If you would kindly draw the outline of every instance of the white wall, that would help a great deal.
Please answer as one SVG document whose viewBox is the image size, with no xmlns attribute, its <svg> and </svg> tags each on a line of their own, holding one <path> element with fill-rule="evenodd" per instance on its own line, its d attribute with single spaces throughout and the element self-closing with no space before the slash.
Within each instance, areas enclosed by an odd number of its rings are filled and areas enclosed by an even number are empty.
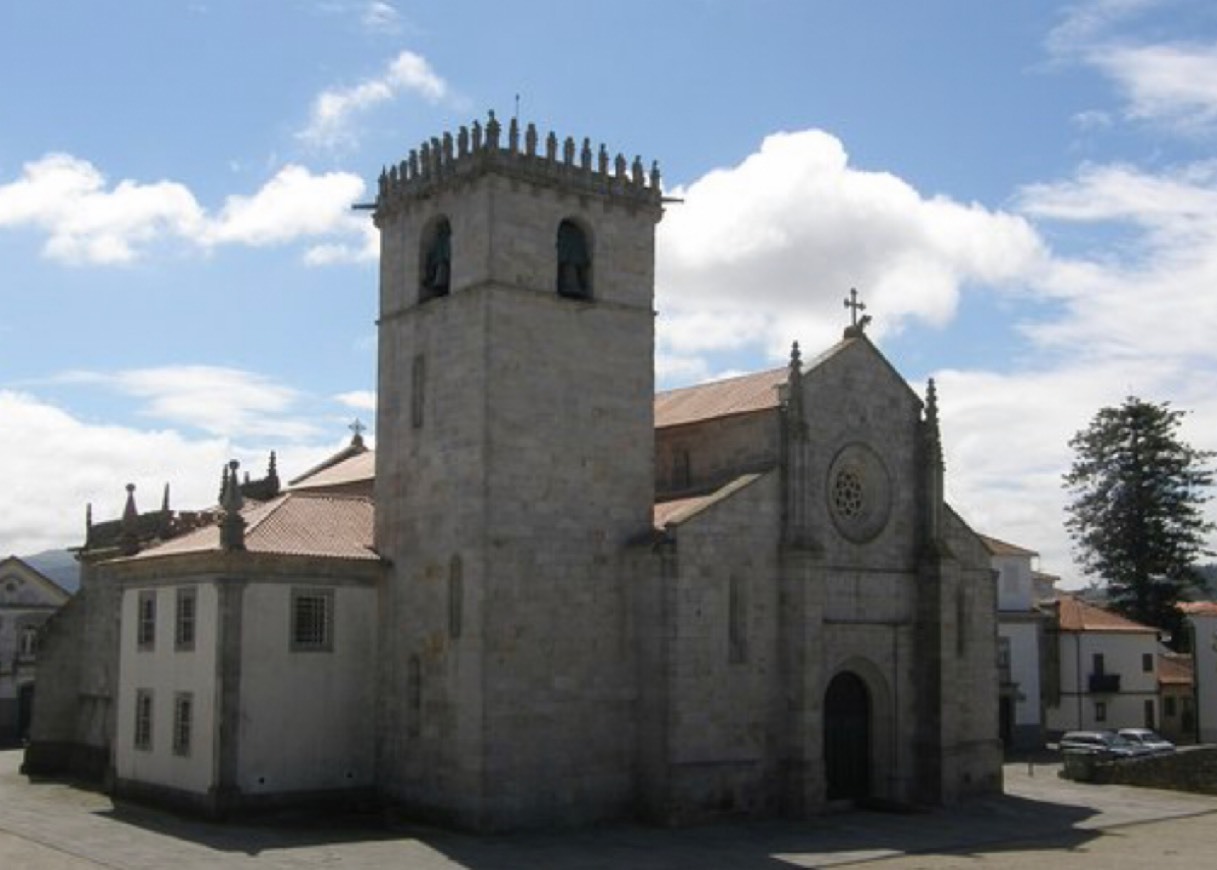
<svg viewBox="0 0 1217 870">
<path fill-rule="evenodd" d="M 998 585 L 998 611 L 1031 611 L 1032 605 L 1031 556 L 1004 555 L 1000 556 L 995 555 L 990 558 L 993 569 L 999 572 Z"/>
<path fill-rule="evenodd" d="M 1011 681 L 1017 684 L 1019 693 L 1015 706 L 1014 725 L 1019 726 L 1039 726 L 1041 722 L 1038 623 L 1025 621 L 1015 622 L 999 622 L 998 636 L 1009 639 Z"/>
<path fill-rule="evenodd" d="M 206 793 L 213 783 L 217 688 L 216 674 L 217 590 L 211 581 L 149 587 L 132 587 L 122 591 L 121 626 L 115 757 L 116 773 L 119 778 L 170 787 L 192 793 Z M 176 588 L 192 585 L 196 590 L 195 642 L 192 650 L 174 650 Z M 193 693 L 192 731 L 189 755 L 177 755 L 172 750 L 174 699 L 177 692 Z M 152 745 L 148 751 L 134 748 L 135 693 L 141 689 L 153 691 Z M 152 650 L 137 649 L 138 602 L 141 592 L 150 590 L 156 594 L 156 622 L 155 639 Z"/>
<path fill-rule="evenodd" d="M 1199 725 L 1199 740 L 1204 743 L 1217 742 L 1217 615 L 1188 615 L 1194 631 L 1193 651 Z"/>
<path fill-rule="evenodd" d="M 244 594 L 242 629 L 242 661 L 239 789 L 250 794 L 342 789 L 374 784 L 376 593 L 375 586 L 335 586 L 302 582 L 250 583 Z M 333 651 L 292 651 L 290 641 L 290 609 L 292 588 L 334 589 Z"/>
<path fill-rule="evenodd" d="M 1155 725 L 1159 719 L 1157 687 L 1157 638 L 1155 632 L 1060 632 L 1061 706 L 1046 708 L 1046 728 L 1056 731 L 1079 729 L 1116 729 L 1124 727 L 1141 727 L 1145 724 L 1144 705 L 1147 700 L 1153 703 Z M 1120 692 L 1116 694 L 1090 694 L 1088 683 L 1095 652 L 1104 654 L 1105 673 L 1120 675 Z M 1106 717 L 1102 722 L 1096 718 L 1096 701 L 1106 704 Z M 1145 653 L 1151 656 L 1152 669 L 1147 673 L 1143 668 L 1142 657 Z"/>
</svg>

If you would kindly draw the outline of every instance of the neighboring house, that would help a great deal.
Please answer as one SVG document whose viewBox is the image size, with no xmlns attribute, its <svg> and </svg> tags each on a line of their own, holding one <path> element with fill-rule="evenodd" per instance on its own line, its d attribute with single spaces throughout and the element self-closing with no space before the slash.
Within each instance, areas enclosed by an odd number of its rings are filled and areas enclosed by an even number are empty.
<svg viewBox="0 0 1217 870">
<path fill-rule="evenodd" d="M 1177 743 L 1194 741 L 1196 736 L 1196 723 L 1192 656 L 1170 652 L 1160 652 L 1158 659 L 1158 671 L 1160 710 L 1159 733 Z"/>
<path fill-rule="evenodd" d="M 1180 608 L 1184 613 L 1191 630 L 1191 643 L 1193 655 L 1193 673 L 1197 720 L 1196 738 L 1203 743 L 1217 743 L 1217 602 L 1205 601 L 1180 603 Z"/>
<path fill-rule="evenodd" d="M 0 745 L 12 744 L 27 738 L 33 705 L 39 644 L 42 627 L 71 596 L 51 579 L 16 556 L 11 556 L 0 561 Z"/>
<path fill-rule="evenodd" d="M 1049 617 L 1045 630 L 1046 688 L 1045 726 L 1053 735 L 1068 730 L 1137 727 L 1156 728 L 1158 723 L 1158 630 L 1132 621 L 1062 592 L 1047 608 Z"/>
<path fill-rule="evenodd" d="M 1008 749 L 1029 749 L 1042 746 L 1044 741 L 1040 672 L 1040 651 L 1043 641 L 1044 614 L 1036 607 L 1033 562 L 1038 553 L 982 534 L 981 538 L 990 554 L 992 566 L 997 575 L 998 629 L 998 664 L 1000 684 L 999 723 L 1002 740 Z"/>
<path fill-rule="evenodd" d="M 935 387 L 918 396 L 869 339 L 856 305 L 842 340 L 805 365 L 796 345 L 786 366 L 655 395 L 654 230 L 664 207 L 657 174 L 567 142 L 538 155 L 535 131 L 501 131 L 495 119 L 428 144 L 380 177 L 373 217 L 381 233 L 377 451 L 360 440 L 279 492 L 274 466 L 263 481 L 240 482 L 235 464 L 225 470 L 220 506 L 185 521 L 167 507 L 149 516 L 129 505 L 118 526 L 90 527 L 84 605 L 56 639 L 56 661 L 80 678 L 39 712 L 25 767 L 30 773 L 99 763 L 118 791 L 215 812 L 372 792 L 415 816 L 486 830 L 634 817 L 672 824 L 729 814 L 806 816 L 854 799 L 941 805 L 1000 789 L 995 602 L 989 552 L 944 499 L 944 470 Z"/>
</svg>

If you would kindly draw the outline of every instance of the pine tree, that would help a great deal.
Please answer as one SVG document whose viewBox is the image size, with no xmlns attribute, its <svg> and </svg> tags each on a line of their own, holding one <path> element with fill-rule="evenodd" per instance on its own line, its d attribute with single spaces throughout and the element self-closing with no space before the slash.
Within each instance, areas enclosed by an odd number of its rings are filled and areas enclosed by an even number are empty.
<svg viewBox="0 0 1217 870">
<path fill-rule="evenodd" d="M 1120 407 L 1102 407 L 1087 428 L 1069 440 L 1076 457 L 1070 471 L 1063 479 L 1070 498 L 1066 526 L 1075 545 L 1075 554 L 1087 574 L 1106 581 L 1111 607 L 1133 620 L 1169 631 L 1176 645 L 1183 643 L 1182 618 L 1175 605 L 1200 581 L 1194 564 L 1199 557 L 1212 554 L 1206 547 L 1206 538 L 1215 528 L 1201 512 L 1214 475 L 1208 464 L 1215 452 L 1195 449 L 1180 439 L 1178 429 L 1185 412 L 1172 409 L 1169 403 L 1156 404 L 1129 396 Z"/>
</svg>

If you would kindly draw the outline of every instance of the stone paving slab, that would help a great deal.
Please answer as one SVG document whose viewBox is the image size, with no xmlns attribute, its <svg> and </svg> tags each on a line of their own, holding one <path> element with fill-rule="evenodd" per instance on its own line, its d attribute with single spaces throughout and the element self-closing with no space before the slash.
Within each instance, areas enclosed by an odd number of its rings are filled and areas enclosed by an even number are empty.
<svg viewBox="0 0 1217 870">
<path fill-rule="evenodd" d="M 703 868 L 747 870 L 877 864 L 892 867 L 1019 866 L 1041 866 L 1046 849 L 1055 868 L 1103 865 L 1078 863 L 1103 837 L 1105 849 L 1117 842 L 1112 836 L 1135 837 L 1140 824 L 1195 820 L 1207 830 L 1217 830 L 1208 816 L 1217 813 L 1217 797 L 1068 782 L 1057 777 L 1058 765 L 1006 765 L 1007 793 L 946 811 L 903 814 L 853 811 L 802 822 L 780 820 L 673 829 L 617 825 L 563 832 L 481 837 L 423 828 L 387 828 L 368 819 L 281 820 L 276 824 L 218 825 L 112 801 L 102 794 L 55 782 L 30 782 L 17 773 L 20 752 L 0 752 L 0 867 L 36 870 L 247 868 L 403 868 L 407 870 L 565 868 L 569 870 Z M 1211 852 L 1193 866 L 1211 866 Z M 1175 866 L 1167 859 L 1153 867 Z"/>
</svg>

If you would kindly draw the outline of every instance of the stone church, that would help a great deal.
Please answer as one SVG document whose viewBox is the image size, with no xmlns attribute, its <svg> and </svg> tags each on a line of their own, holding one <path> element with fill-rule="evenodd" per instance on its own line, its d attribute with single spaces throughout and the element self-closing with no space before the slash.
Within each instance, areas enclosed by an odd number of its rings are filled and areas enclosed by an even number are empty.
<svg viewBox="0 0 1217 870">
<path fill-rule="evenodd" d="M 43 663 L 58 688 L 39 693 L 27 772 L 90 771 L 119 793 L 224 814 L 260 806 L 357 796 L 387 801 L 418 817 L 485 831 L 630 818 L 677 824 L 730 815 L 810 815 L 847 800 L 934 805 L 1000 789 L 994 583 L 985 546 L 944 501 L 942 452 L 933 383 L 921 399 L 885 359 L 856 320 L 838 344 L 804 362 L 796 345 L 787 366 L 655 395 L 654 230 L 664 211 L 658 169 L 512 123 L 504 131 L 494 116 L 428 142 L 381 176 L 372 216 L 381 233 L 378 408 L 375 451 L 357 433 L 349 448 L 282 487 L 273 463 L 259 481 L 225 468 L 219 506 L 201 512 L 137 511 L 131 493 L 123 520 L 89 526 L 82 593 L 45 632 Z"/>
</svg>

